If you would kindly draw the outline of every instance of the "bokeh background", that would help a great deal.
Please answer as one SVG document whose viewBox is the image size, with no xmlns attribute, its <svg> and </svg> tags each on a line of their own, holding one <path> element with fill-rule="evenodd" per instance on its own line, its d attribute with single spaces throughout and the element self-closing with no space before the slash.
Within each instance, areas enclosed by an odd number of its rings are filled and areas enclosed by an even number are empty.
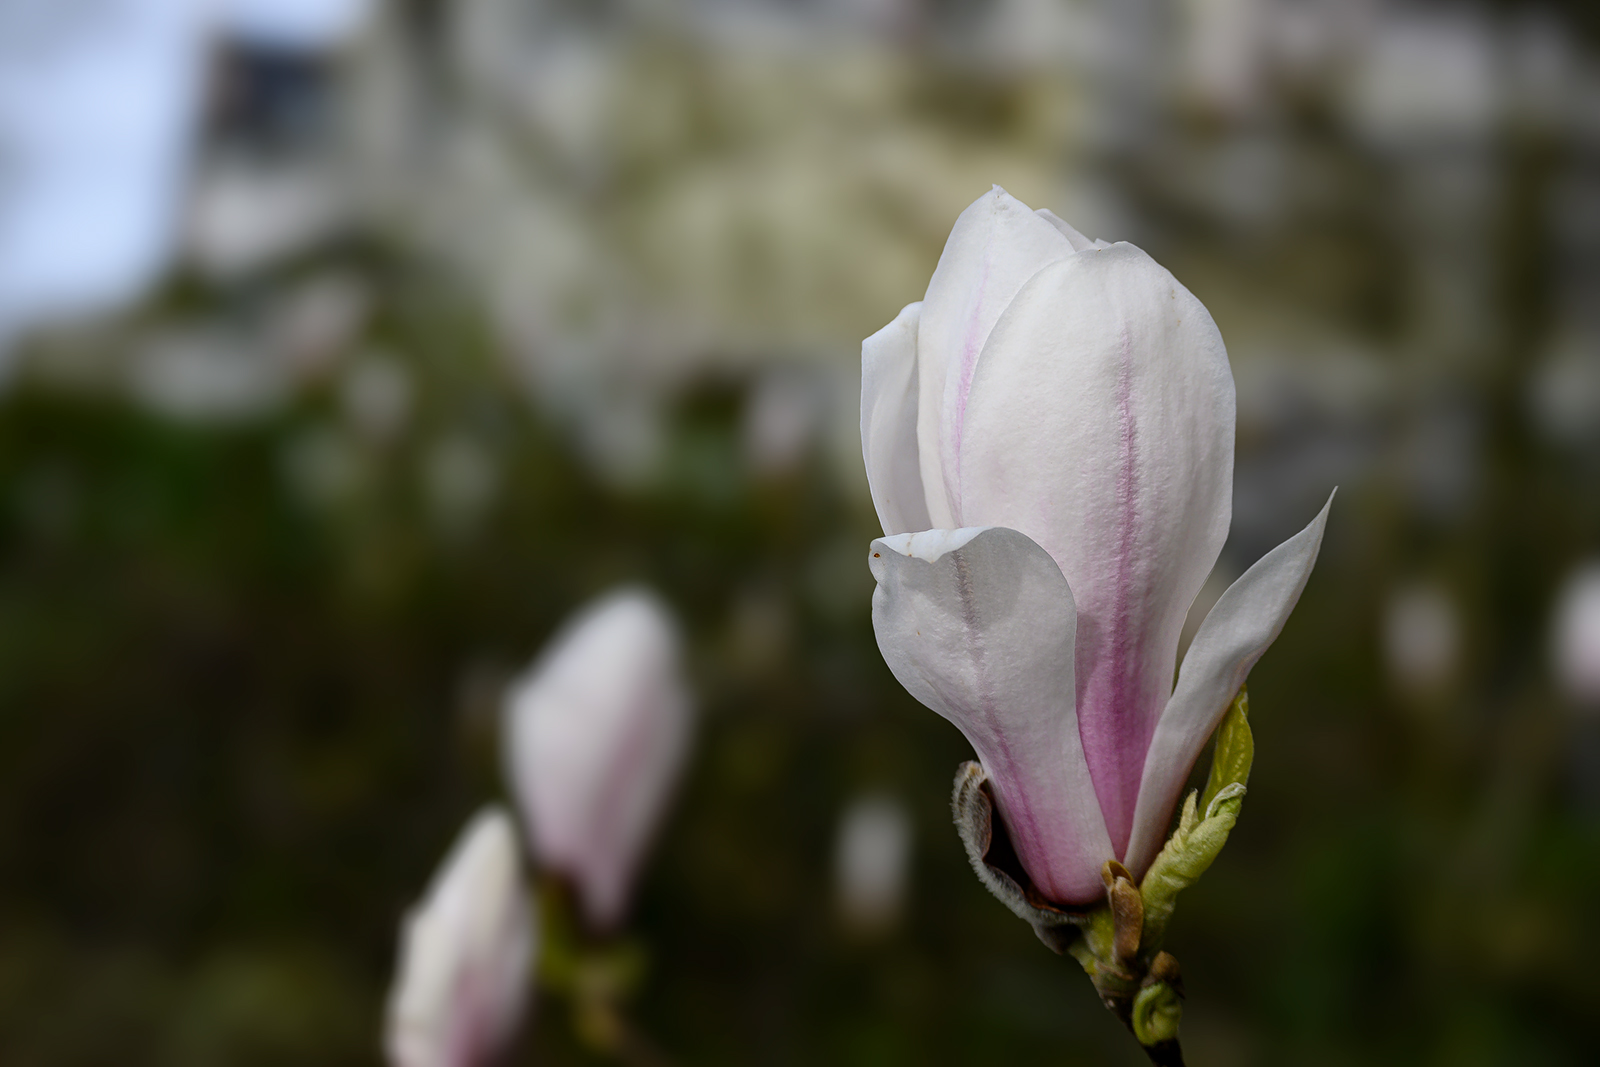
<svg viewBox="0 0 1600 1067">
<path fill-rule="evenodd" d="M 922 292 L 955 215 L 993 182 L 1092 235 L 1141 244 L 1210 307 L 1228 344 L 1240 397 L 1234 532 L 1197 610 L 1340 487 L 1320 564 L 1290 625 L 1250 680 L 1258 762 L 1242 820 L 1220 863 L 1183 899 L 1170 937 L 1190 990 L 1183 1035 L 1194 1065 L 1592 1063 L 1600 1004 L 1600 630 L 1569 583 L 1600 550 L 1600 14 L 1587 2 L 1407 5 L 1371 0 L 14 0 L 0 5 L 0 1062 L 31 1067 L 374 1064 L 399 922 L 470 812 L 503 795 L 496 738 L 501 690 L 577 605 L 623 581 L 653 585 L 682 615 L 701 715 L 696 751 L 641 888 L 632 932 L 649 953 L 637 1021 L 676 1064 L 1138 1063 L 1140 1055 L 1070 961 L 1052 956 L 971 877 L 946 808 L 963 739 L 894 684 L 872 640 L 865 546 L 876 531 L 856 438 L 859 342 Z M 539 999 L 513 1063 L 590 1064 L 559 999 Z"/>
</svg>

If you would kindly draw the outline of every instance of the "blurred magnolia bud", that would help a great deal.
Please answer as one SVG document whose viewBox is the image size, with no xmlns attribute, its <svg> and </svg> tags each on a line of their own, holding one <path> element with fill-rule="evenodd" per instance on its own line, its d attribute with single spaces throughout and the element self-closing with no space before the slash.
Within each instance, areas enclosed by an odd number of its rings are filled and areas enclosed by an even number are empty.
<svg viewBox="0 0 1600 1067">
<path fill-rule="evenodd" d="M 1567 577 L 1558 598 L 1553 635 L 1553 664 L 1558 682 L 1571 697 L 1584 705 L 1600 707 L 1600 562 L 1589 562 Z"/>
<path fill-rule="evenodd" d="M 392 1067 L 478 1067 L 488 1063 L 513 1035 L 529 995 L 529 980 L 538 940 L 535 919 L 523 891 L 515 829 L 508 814 L 496 806 L 481 810 L 463 831 L 433 881 L 423 902 L 405 917 L 398 970 L 388 1005 L 385 1046 Z"/>
<path fill-rule="evenodd" d="M 510 687 L 505 706 L 506 753 L 511 784 L 522 810 L 537 861 L 571 880 L 590 924 L 603 928 L 615 925 L 625 912 L 634 875 L 687 754 L 692 709 L 680 665 L 680 641 L 677 628 L 664 605 L 650 593 L 632 589 L 615 592 L 584 609 L 559 633 L 533 667 Z"/>
<path fill-rule="evenodd" d="M 1384 655 L 1390 676 L 1399 688 L 1413 694 L 1434 692 L 1448 684 L 1456 674 L 1460 660 L 1461 628 L 1458 609 L 1448 594 L 1434 585 L 1414 584 L 1393 591 L 1385 608 L 1382 633 Z"/>
<path fill-rule="evenodd" d="M 875 796 L 858 799 L 845 809 L 839 823 L 836 842 L 835 875 L 838 906 L 847 925 L 861 933 L 879 933 L 896 924 L 903 904 L 911 843 L 911 824 L 902 804 L 891 797 Z"/>
</svg>

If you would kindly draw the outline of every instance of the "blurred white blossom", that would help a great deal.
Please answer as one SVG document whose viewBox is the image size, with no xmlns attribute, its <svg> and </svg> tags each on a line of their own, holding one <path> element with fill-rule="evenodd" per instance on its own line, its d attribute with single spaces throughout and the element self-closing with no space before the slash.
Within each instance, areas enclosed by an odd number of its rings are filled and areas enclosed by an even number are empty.
<svg viewBox="0 0 1600 1067">
<path fill-rule="evenodd" d="M 614 926 L 625 912 L 636 871 L 688 753 L 692 714 L 690 695 L 682 675 L 679 628 L 662 603 L 650 593 L 628 588 L 611 594 L 583 609 L 553 640 L 537 662 L 511 688 L 506 698 L 504 732 L 508 776 L 524 816 L 534 854 L 542 866 L 569 879 L 576 890 L 588 921 L 598 928 Z"/>
<path fill-rule="evenodd" d="M 1557 680 L 1571 698 L 1585 707 L 1600 707 L 1600 563 L 1589 561 L 1568 576 L 1559 593 L 1555 612 L 1552 655 Z"/>
<path fill-rule="evenodd" d="M 1400 145 L 1415 141 L 1482 140 L 1500 117 L 1505 89 L 1500 44 L 1488 19 L 1467 8 L 1387 9 L 1374 24 L 1354 65 L 1346 102 L 1357 128 L 1381 143 Z"/>
<path fill-rule="evenodd" d="M 1455 602 L 1445 590 L 1433 584 L 1418 583 L 1400 587 L 1392 592 L 1385 606 L 1382 628 L 1383 654 L 1390 676 L 1400 689 L 1415 694 L 1434 692 L 1445 686 L 1454 678 L 1459 667 L 1462 641 L 1460 612 Z"/>
<path fill-rule="evenodd" d="M 530 980 L 538 949 L 536 915 L 525 896 L 515 829 L 508 814 L 496 806 L 481 810 L 462 832 L 420 903 L 404 921 L 396 976 L 387 1007 L 385 1047 L 391 1067 L 487 1067 L 517 1029 L 531 991 Z"/>
<path fill-rule="evenodd" d="M 228 421 L 255 417 L 274 409 L 287 395 L 287 382 L 281 366 L 239 332 L 212 325 L 176 329 L 156 334 L 135 352 L 129 366 L 129 386 L 134 397 L 148 409 L 170 417 L 198 421 Z"/>
<path fill-rule="evenodd" d="M 1583 331 L 1569 330 L 1559 338 L 1531 375 L 1528 390 L 1528 403 L 1536 428 L 1555 442 L 1568 445 L 1581 444 L 1593 438 L 1600 429 L 1600 341 Z"/>
<path fill-rule="evenodd" d="M 837 901 L 843 919 L 852 929 L 864 933 L 876 933 L 889 929 L 898 921 L 904 904 L 912 840 L 911 823 L 902 803 L 889 796 L 868 796 L 853 801 L 842 813 L 837 831 L 834 861 Z"/>
<path fill-rule="evenodd" d="M 368 285 L 355 273 L 330 272 L 316 275 L 290 289 L 273 310 L 265 329 L 271 347 L 293 377 L 302 378 L 313 376 L 333 362 L 361 333 L 371 308 L 372 294 Z"/>
<path fill-rule="evenodd" d="M 1266 0 L 1184 0 L 1179 6 L 1183 24 L 1182 70 L 1188 89 L 1198 101 L 1226 114 L 1244 113 L 1260 103 L 1270 5 Z"/>
<path fill-rule="evenodd" d="M 346 184 L 324 164 L 305 161 L 271 165 L 220 158 L 207 163 L 196 176 L 191 199 L 187 251 L 203 272 L 223 281 L 256 273 L 330 240 L 344 230 L 353 220 L 353 207 Z"/>
</svg>

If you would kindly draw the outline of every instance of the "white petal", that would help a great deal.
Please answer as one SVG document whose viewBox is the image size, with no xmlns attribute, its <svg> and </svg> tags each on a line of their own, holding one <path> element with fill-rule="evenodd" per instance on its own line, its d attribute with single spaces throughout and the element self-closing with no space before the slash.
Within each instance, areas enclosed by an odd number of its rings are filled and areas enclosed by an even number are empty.
<svg viewBox="0 0 1600 1067">
<path fill-rule="evenodd" d="M 1281 631 L 1306 584 L 1317 557 L 1332 499 L 1332 495 L 1320 513 L 1306 528 L 1265 555 L 1225 592 L 1201 625 L 1185 657 L 1175 690 L 1162 715 L 1148 751 L 1126 864 L 1136 876 L 1142 874 L 1161 847 L 1177 798 L 1198 756 L 1252 668 Z"/>
<path fill-rule="evenodd" d="M 1052 559 L 1025 535 L 1003 528 L 929 531 L 874 540 L 870 565 L 878 584 L 873 600 L 873 621 L 880 649 L 895 676 L 913 696 L 955 724 L 971 742 L 991 779 L 999 808 L 1018 855 L 1037 888 L 1057 904 L 1084 903 L 1104 896 L 1099 873 L 1111 850 L 1084 759 L 1073 702 L 1073 653 L 1076 627 L 1072 593 Z"/>
<path fill-rule="evenodd" d="M 1163 268 L 1132 244 L 1120 244 L 1048 265 L 1030 280 L 997 324 L 980 361 L 968 401 L 960 471 L 961 512 L 968 522 L 1008 526 L 1031 536 L 1056 559 L 1073 591 L 1078 610 L 1077 705 L 1084 747 L 1110 835 L 1120 857 L 1129 840 L 1145 752 L 1171 688 L 1179 634 L 1189 606 L 1218 557 L 1231 519 L 1235 389 L 1222 340 L 1207 310 Z"/>
<path fill-rule="evenodd" d="M 1088 238 L 1047 208 L 1036 209 L 1036 214 L 1047 221 L 1066 237 L 1075 251 L 1082 251 L 1095 248 L 1097 243 L 1093 240 Z"/>
<path fill-rule="evenodd" d="M 874 504 L 885 534 L 924 530 L 932 526 L 922 485 L 917 444 L 917 336 L 922 303 L 908 304 L 891 323 L 865 340 L 862 346 L 861 438 L 866 471 Z"/>
<path fill-rule="evenodd" d="M 525 1008 L 537 943 L 537 928 L 524 891 L 515 830 L 506 811 L 494 806 L 479 812 L 459 836 L 419 906 L 405 920 L 396 977 L 390 995 L 385 1026 L 385 1047 L 392 1067 L 477 1067 L 488 1064 L 513 1032 Z"/>
<path fill-rule="evenodd" d="M 1073 246 L 1054 226 L 997 186 L 964 210 L 955 224 L 927 289 L 919 331 L 918 436 L 922 476 L 932 526 L 942 528 L 979 524 L 960 522 L 960 503 L 952 490 L 968 389 L 985 342 L 999 317 L 1024 284 L 1043 266 L 1073 254 Z"/>
<path fill-rule="evenodd" d="M 622 590 L 593 603 L 567 625 L 536 664 L 507 694 L 504 729 L 508 776 L 530 834 L 532 850 L 540 863 L 569 877 L 580 892 L 589 922 L 600 927 L 613 926 L 624 914 L 636 869 L 666 806 L 688 749 L 692 708 L 679 665 L 679 641 L 672 617 L 656 597 L 638 590 Z"/>
</svg>

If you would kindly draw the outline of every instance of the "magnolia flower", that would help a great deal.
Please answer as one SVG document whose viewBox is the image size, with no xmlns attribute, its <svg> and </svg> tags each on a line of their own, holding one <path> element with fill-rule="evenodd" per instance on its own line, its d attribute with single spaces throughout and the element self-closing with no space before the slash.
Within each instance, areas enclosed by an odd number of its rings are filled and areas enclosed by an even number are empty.
<svg viewBox="0 0 1600 1067">
<path fill-rule="evenodd" d="M 515 830 L 508 814 L 496 806 L 479 812 L 461 834 L 434 879 L 423 902 L 405 918 L 398 971 L 388 1005 L 385 1045 L 392 1067 L 476 1067 L 489 1063 L 514 1032 L 528 995 L 530 971 L 538 941 L 534 915 L 524 896 Z"/>
<path fill-rule="evenodd" d="M 666 608 L 655 597 L 635 589 L 614 593 L 589 606 L 567 625 L 527 674 L 513 685 L 504 707 L 508 774 L 525 818 L 533 852 L 541 864 L 567 877 L 577 891 L 589 922 L 598 927 L 614 926 L 625 910 L 633 877 L 686 756 L 691 725 L 691 703 L 681 674 L 678 631 Z"/>
<path fill-rule="evenodd" d="M 1177 644 L 1187 611 L 1219 555 L 1230 525 L 1235 402 L 1231 372 L 1219 332 L 1202 304 L 1144 252 L 1129 244 L 1091 241 L 1046 210 L 1034 212 L 997 187 L 960 215 L 923 299 L 863 344 L 862 439 L 872 496 L 886 535 L 871 545 L 874 626 L 881 651 L 901 685 L 964 732 L 982 762 L 1012 844 L 1037 893 L 1062 906 L 1103 899 L 1103 863 L 1115 857 L 1140 878 L 1161 846 L 1185 778 L 1248 672 L 1281 629 L 1315 562 L 1327 511 L 1252 567 L 1224 593 L 1198 630 L 1173 688 Z"/>
</svg>

